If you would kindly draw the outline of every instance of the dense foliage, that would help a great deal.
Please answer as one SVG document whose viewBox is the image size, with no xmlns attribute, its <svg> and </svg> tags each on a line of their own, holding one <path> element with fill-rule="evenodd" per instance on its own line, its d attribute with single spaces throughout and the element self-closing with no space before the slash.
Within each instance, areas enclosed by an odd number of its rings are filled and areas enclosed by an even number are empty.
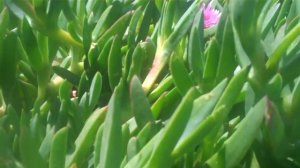
<svg viewBox="0 0 300 168">
<path fill-rule="evenodd" d="M 206 0 L 0 0 L 0 168 L 41 168 L 86 167 L 112 168 L 123 167 L 130 168 L 149 167 L 153 168 L 168 167 L 243 167 L 247 168 L 266 167 L 300 167 L 300 109 L 300 0 Z M 211 16 L 207 16 L 206 10 L 214 10 Z M 212 19 L 208 24 L 206 19 Z"/>
</svg>

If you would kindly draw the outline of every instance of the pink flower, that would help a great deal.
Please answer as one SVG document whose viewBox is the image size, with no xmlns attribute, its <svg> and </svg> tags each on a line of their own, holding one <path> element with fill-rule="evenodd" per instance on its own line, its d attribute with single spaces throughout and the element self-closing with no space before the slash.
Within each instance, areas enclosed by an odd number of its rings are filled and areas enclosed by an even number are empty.
<svg viewBox="0 0 300 168">
<path fill-rule="evenodd" d="M 220 19 L 221 14 L 217 9 L 213 9 L 211 5 L 211 1 L 210 3 L 206 5 L 207 4 L 203 4 L 201 8 L 203 10 L 204 18 L 204 28 L 209 28 L 217 24 L 218 24 L 218 23 Z"/>
</svg>

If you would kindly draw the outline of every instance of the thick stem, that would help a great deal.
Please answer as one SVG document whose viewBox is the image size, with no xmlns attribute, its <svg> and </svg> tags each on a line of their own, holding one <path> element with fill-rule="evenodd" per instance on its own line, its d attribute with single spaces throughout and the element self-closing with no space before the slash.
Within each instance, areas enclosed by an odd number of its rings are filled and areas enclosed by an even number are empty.
<svg viewBox="0 0 300 168">
<path fill-rule="evenodd" d="M 78 48 L 83 49 L 83 44 L 82 44 L 74 39 L 69 33 L 61 29 L 58 29 L 53 32 L 54 33 L 49 33 L 50 38 L 53 34 L 54 39 L 65 44 L 72 45 L 74 47 Z"/>
<path fill-rule="evenodd" d="M 3 116 L 6 110 L 6 106 L 2 92 L 1 87 L 0 90 L 0 117 Z"/>
<path fill-rule="evenodd" d="M 164 54 L 164 52 L 162 52 L 158 51 L 155 57 L 151 68 L 142 85 L 144 89 L 145 92 L 148 93 L 152 87 L 160 73 L 164 67 L 167 62 L 167 58 Z"/>
</svg>

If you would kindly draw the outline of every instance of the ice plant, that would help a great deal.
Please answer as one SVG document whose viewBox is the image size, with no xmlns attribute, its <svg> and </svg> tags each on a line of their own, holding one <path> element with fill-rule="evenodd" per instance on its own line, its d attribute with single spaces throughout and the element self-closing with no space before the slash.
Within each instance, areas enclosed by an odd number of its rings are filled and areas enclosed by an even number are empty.
<svg viewBox="0 0 300 168">
<path fill-rule="evenodd" d="M 183 167 L 187 165 L 191 167 L 229 168 L 234 167 L 300 167 L 300 47 L 299 43 L 300 33 L 299 10 L 295 9 L 300 5 L 300 0 L 281 0 L 282 4 L 274 0 L 98 0 L 70 1 L 56 0 L 0 0 L 0 168 L 61 168 L 70 167 L 121 168 Z"/>
<path fill-rule="evenodd" d="M 203 5 L 201 7 L 202 11 L 203 9 L 204 19 L 204 28 L 209 28 L 217 24 L 218 24 L 218 23 L 220 19 L 221 14 L 219 10 L 213 8 L 211 2 L 206 5 L 204 2 Z"/>
</svg>

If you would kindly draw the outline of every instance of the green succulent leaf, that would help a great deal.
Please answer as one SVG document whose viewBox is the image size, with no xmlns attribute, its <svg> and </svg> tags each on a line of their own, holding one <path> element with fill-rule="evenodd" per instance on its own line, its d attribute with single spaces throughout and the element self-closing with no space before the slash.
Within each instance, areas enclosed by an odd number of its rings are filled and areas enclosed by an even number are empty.
<svg viewBox="0 0 300 168">
<path fill-rule="evenodd" d="M 176 86 L 180 91 L 182 95 L 186 95 L 185 94 L 193 85 L 193 83 L 190 77 L 186 68 L 185 67 L 183 60 L 175 53 L 171 56 L 170 65 L 170 70 L 173 77 L 173 80 Z"/>
<path fill-rule="evenodd" d="M 0 168 L 71 167 L 107 168 L 180 167 L 300 167 L 299 119 L 300 89 L 300 0 L 117 0 L 0 0 Z"/>
<path fill-rule="evenodd" d="M 59 66 L 54 66 L 52 67 L 54 72 L 61 77 L 67 80 L 71 83 L 76 86 L 77 85 L 79 84 L 80 78 L 75 74 L 71 72 L 67 69 L 63 68 Z"/>
<path fill-rule="evenodd" d="M 191 32 L 189 37 L 188 52 L 188 60 L 190 71 L 191 69 L 194 74 L 195 78 L 199 79 L 200 77 L 201 79 L 201 73 L 203 73 L 204 61 L 204 44 L 205 46 L 204 39 L 204 35 L 203 24 L 204 20 L 203 15 L 203 11 L 199 11 L 195 17 L 195 19 L 192 25 L 192 27 Z"/>
<path fill-rule="evenodd" d="M 206 118 L 212 118 L 210 117 L 209 116 L 223 92 L 228 81 L 224 80 L 209 93 L 205 94 L 194 100 L 193 104 L 193 108 L 189 120 L 185 129 L 172 153 L 172 158 L 177 158 L 181 155 L 186 151 L 190 150 L 194 147 L 201 143 L 201 136 L 205 136 L 204 135 L 203 133 L 207 133 L 205 130 L 211 121 L 212 120 L 210 120 Z"/>
<path fill-rule="evenodd" d="M 224 29 L 222 43 L 219 59 L 218 64 L 217 74 L 216 75 L 217 81 L 223 80 L 225 77 L 229 77 L 233 75 L 235 68 L 236 70 L 237 64 L 235 56 L 235 50 L 233 34 L 232 26 L 230 20 L 231 19 L 227 19 Z"/>
<path fill-rule="evenodd" d="M 268 99 L 264 98 L 258 102 L 247 114 L 245 118 L 241 121 L 237 127 L 236 131 L 225 141 L 221 149 L 215 154 L 206 162 L 209 166 L 214 167 L 232 167 L 232 166 L 237 164 L 243 157 L 246 153 L 247 150 L 250 146 L 258 134 L 260 126 L 262 123 L 266 109 L 266 105 Z"/>
<path fill-rule="evenodd" d="M 122 99 L 124 98 L 124 87 L 122 83 L 115 88 L 115 89 L 114 93 L 111 98 L 109 102 L 107 115 L 106 115 L 103 127 L 103 133 L 102 137 L 101 146 L 100 161 L 98 167 L 102 168 L 109 167 L 113 168 L 114 167 L 118 167 L 121 163 L 121 157 L 122 139 L 121 118 L 120 112 L 122 111 L 123 107 Z"/>
<path fill-rule="evenodd" d="M 119 36 L 115 36 L 114 40 L 113 40 L 112 44 L 108 58 L 108 75 L 110 86 L 111 89 L 113 90 L 118 84 L 122 75 L 122 64 L 121 45 L 121 39 Z"/>
<path fill-rule="evenodd" d="M 66 158 L 66 162 L 65 166 L 69 167 L 70 166 L 74 164 L 77 165 L 81 165 L 89 149 L 93 144 L 94 139 L 97 131 L 99 127 L 104 120 L 106 113 L 107 108 L 104 108 L 100 109 L 96 109 L 92 115 L 87 119 L 86 123 L 75 141 L 75 149 L 73 153 Z"/>
<path fill-rule="evenodd" d="M 174 113 L 175 114 L 171 117 L 162 133 L 161 140 L 156 143 L 150 158 L 147 164 L 147 167 L 156 167 L 169 166 L 171 162 L 171 153 L 182 133 L 183 132 L 191 113 L 193 104 L 193 100 L 198 96 L 198 92 L 195 88 L 191 88 L 184 97 L 182 101 Z M 161 159 L 163 156 L 165 159 Z"/>
<path fill-rule="evenodd" d="M 154 118 L 153 118 L 151 110 L 150 105 L 145 94 L 141 84 L 137 77 L 135 75 L 132 79 L 130 87 L 130 91 L 131 107 L 133 113 L 137 124 L 139 128 L 143 128 L 146 123 L 150 122 L 154 122 Z"/>
<path fill-rule="evenodd" d="M 68 128 L 65 127 L 65 128 L 60 129 L 55 135 L 52 142 L 49 163 L 49 167 L 52 168 L 63 168 L 65 165 L 65 159 L 67 148 L 67 142 Z"/>
<path fill-rule="evenodd" d="M 101 37 L 97 41 L 99 48 L 102 49 L 107 40 L 111 37 L 115 35 L 122 37 L 126 29 L 126 26 L 128 22 L 129 22 L 132 15 L 132 11 L 129 11 L 117 20 L 110 28 L 105 31 Z"/>
<path fill-rule="evenodd" d="M 89 94 L 90 92 L 89 98 L 89 102 L 88 106 L 92 108 L 94 108 L 97 103 L 99 99 L 102 87 L 102 77 L 100 73 L 98 72 L 97 72 L 94 77 L 91 84 Z"/>
</svg>

